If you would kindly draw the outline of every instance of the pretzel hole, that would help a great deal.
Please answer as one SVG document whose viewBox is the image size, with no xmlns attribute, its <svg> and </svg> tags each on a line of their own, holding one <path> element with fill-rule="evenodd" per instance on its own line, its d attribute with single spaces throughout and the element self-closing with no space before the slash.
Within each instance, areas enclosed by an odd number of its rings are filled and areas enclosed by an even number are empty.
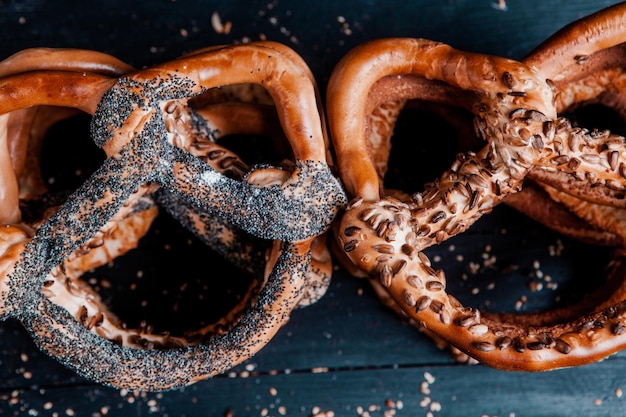
<svg viewBox="0 0 626 417">
<path fill-rule="evenodd" d="M 287 161 L 294 161 L 294 152 L 281 126 L 276 108 L 272 98 L 265 88 L 256 84 L 235 84 L 210 89 L 201 95 L 189 100 L 189 107 L 195 110 L 199 116 L 203 118 L 211 137 L 205 138 L 217 143 L 235 154 L 247 166 L 224 170 L 224 174 L 239 180 L 243 170 L 257 164 L 265 164 L 275 166 L 283 165 Z"/>
<path fill-rule="evenodd" d="M 59 121 L 48 130 L 41 146 L 41 172 L 44 182 L 51 193 L 65 193 L 78 188 L 94 171 L 105 159 L 104 152 L 96 146 L 89 136 L 89 127 L 91 116 L 84 114 L 79 114 L 65 120 Z"/>
<path fill-rule="evenodd" d="M 90 116 L 80 113 L 71 114 L 69 109 L 45 108 L 41 110 L 42 117 L 36 121 L 29 140 L 26 163 L 20 174 L 20 206 L 23 221 L 29 224 L 36 224 L 48 215 L 59 205 L 66 201 L 70 193 L 81 185 L 105 159 L 104 152 L 97 147 L 89 136 Z M 37 132 L 53 120 L 58 120 L 50 125 L 46 131 L 41 134 Z"/>
<path fill-rule="evenodd" d="M 566 238 L 527 218 L 508 207 L 502 205 L 495 208 L 493 213 L 482 218 L 469 230 L 448 240 L 441 245 L 428 248 L 425 252 L 431 260 L 435 269 L 443 269 L 447 277 L 447 291 L 458 299 L 463 305 L 494 313 L 536 313 L 559 309 L 578 304 L 607 283 L 606 268 L 610 261 L 610 253 L 607 249 Z"/>
<path fill-rule="evenodd" d="M 465 110 L 436 104 L 417 101 L 409 101 L 400 112 L 391 138 L 389 158 L 386 166 L 379 168 L 386 170 L 384 185 L 386 189 L 409 190 L 416 190 L 426 183 L 431 181 L 447 169 L 457 153 L 477 148 L 480 143 L 480 139 L 476 138 L 472 130 L 466 130 L 464 126 L 472 126 L 472 115 Z"/>
<path fill-rule="evenodd" d="M 626 120 L 619 113 L 616 109 L 601 103 L 580 103 L 566 110 L 563 115 L 571 121 L 573 126 L 585 128 L 591 131 L 596 130 L 609 130 L 613 133 L 620 135 L 626 135 Z"/>
<path fill-rule="evenodd" d="M 202 242 L 184 229 L 165 213 L 161 213 L 155 220 L 149 232 L 140 241 L 138 248 L 115 260 L 113 264 L 101 267 L 84 275 L 83 279 L 99 294 L 106 309 L 113 312 L 122 328 L 139 330 L 139 332 L 155 335 L 169 335 L 173 337 L 186 339 L 189 345 L 201 343 L 203 337 L 226 330 L 233 323 L 229 322 L 213 325 L 229 314 L 245 296 L 253 281 L 252 275 L 244 273 L 212 251 Z M 169 337 L 162 337 L 161 344 L 167 346 Z"/>
<path fill-rule="evenodd" d="M 231 134 L 219 139 L 218 143 L 238 155 L 246 164 L 250 166 L 261 163 L 276 166 L 283 164 L 286 160 L 293 161 L 293 155 L 289 144 L 281 131 L 272 135 L 268 134 Z"/>
<path fill-rule="evenodd" d="M 42 290 L 45 296 L 54 295 L 50 299 L 67 309 L 87 328 L 116 343 L 142 348 L 167 348 L 202 343 L 203 338 L 225 331 L 238 319 L 246 297 L 253 297 L 251 287 L 259 287 L 252 274 L 243 272 L 214 252 L 162 210 L 148 232 L 139 242 L 138 247 L 117 258 L 113 262 L 69 279 L 61 274 L 56 278 L 56 282 L 46 281 Z M 42 179 L 57 203 L 62 203 L 68 194 L 88 178 L 104 159 L 104 154 L 89 137 L 90 116 L 80 114 L 57 123 L 48 130 L 41 147 L 41 167 Z"/>
</svg>

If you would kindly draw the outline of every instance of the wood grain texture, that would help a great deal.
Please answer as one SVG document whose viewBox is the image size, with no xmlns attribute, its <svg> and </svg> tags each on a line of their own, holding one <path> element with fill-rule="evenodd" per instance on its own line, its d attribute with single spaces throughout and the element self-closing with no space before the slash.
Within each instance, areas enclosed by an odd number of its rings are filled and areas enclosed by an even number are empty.
<svg viewBox="0 0 626 417">
<path fill-rule="evenodd" d="M 0 323 L 0 415 L 153 415 L 222 416 L 231 411 L 235 417 L 271 415 L 310 416 L 316 411 L 334 411 L 334 416 L 388 415 L 395 405 L 395 416 L 591 416 L 624 416 L 626 356 L 623 352 L 595 365 L 538 374 L 500 372 L 480 366 L 456 365 L 448 354 L 381 304 L 365 280 L 355 279 L 338 267 L 328 293 L 318 304 L 293 312 L 291 320 L 261 353 L 228 374 L 179 390 L 156 394 L 131 393 L 99 386 L 79 378 L 36 349 L 21 325 L 13 320 Z M 323 88 L 335 62 L 352 47 L 368 39 L 390 36 L 423 37 L 445 42 L 461 49 L 519 58 L 564 24 L 615 2 L 608 1 L 506 2 L 506 10 L 491 1 L 335 1 L 125 2 L 114 0 L 90 5 L 72 2 L 66 11 L 58 2 L 4 2 L 0 4 L 0 59 L 24 48 L 38 46 L 88 48 L 108 52 L 138 67 L 168 59 L 200 47 L 265 38 L 286 43 L 304 56 Z M 609 252 L 562 238 L 505 207 L 499 207 L 464 234 L 427 252 L 447 274 L 450 291 L 465 303 L 497 311 L 530 311 L 571 301 L 602 282 Z M 140 312 L 168 326 L 217 308 L 222 278 L 237 279 L 231 272 L 209 273 L 226 267 L 207 255 L 204 247 L 164 219 L 136 252 L 101 274 L 93 279 L 121 313 L 147 301 Z M 394 150 L 403 166 L 392 174 L 419 187 L 448 165 L 454 144 L 440 140 Z M 165 288 L 187 308 L 174 315 L 159 305 Z M 216 33 L 210 22 L 214 11 L 233 26 L 229 34 Z M 404 117 L 399 134 L 403 141 L 414 135 L 415 117 Z M 81 139 L 85 135 L 85 122 L 74 121 L 62 128 Z M 174 272 L 182 256 L 189 256 L 188 269 L 178 274 Z M 188 290 L 181 290 L 182 279 L 190 282 Z M 202 303 L 190 295 L 205 295 Z"/>
</svg>

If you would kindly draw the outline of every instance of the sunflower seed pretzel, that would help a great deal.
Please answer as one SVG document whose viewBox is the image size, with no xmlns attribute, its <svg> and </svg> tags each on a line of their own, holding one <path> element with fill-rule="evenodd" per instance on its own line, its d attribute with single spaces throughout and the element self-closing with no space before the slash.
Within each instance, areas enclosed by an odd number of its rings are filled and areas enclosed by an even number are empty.
<svg viewBox="0 0 626 417">
<path fill-rule="evenodd" d="M 502 321 L 461 305 L 456 299 L 445 292 L 446 278 L 443 270 L 434 270 L 422 250 L 463 231 L 507 195 L 519 191 L 526 176 L 537 166 L 547 165 L 553 157 L 571 149 L 562 149 L 560 139 L 568 139 L 572 131 L 561 118 L 558 125 L 550 84 L 529 66 L 500 58 L 463 53 L 441 44 L 419 39 L 391 39 L 371 42 L 355 49 L 340 62 L 330 80 L 328 94 L 328 116 L 341 176 L 348 191 L 354 198 L 335 229 L 339 244 L 353 269 L 358 269 L 377 279 L 397 304 L 409 317 L 466 354 L 493 367 L 512 370 L 542 370 L 591 362 L 623 348 L 625 341 L 614 330 L 623 327 L 621 302 L 598 312 L 562 323 L 535 328 L 523 323 Z M 386 195 L 366 143 L 371 133 L 364 121 L 383 102 L 417 98 L 444 103 L 450 100 L 474 113 L 476 132 L 489 143 L 482 150 L 459 155 L 451 169 L 421 192 L 404 201 Z M 620 181 L 620 172 L 606 172 L 603 166 L 595 164 L 597 157 L 585 157 L 581 163 L 568 169 L 608 181 Z M 598 318 L 604 318 L 605 327 L 589 329 L 582 325 Z M 601 157 L 605 146 L 596 146 L 586 152 Z M 370 119 L 369 127 L 376 126 Z"/>
</svg>

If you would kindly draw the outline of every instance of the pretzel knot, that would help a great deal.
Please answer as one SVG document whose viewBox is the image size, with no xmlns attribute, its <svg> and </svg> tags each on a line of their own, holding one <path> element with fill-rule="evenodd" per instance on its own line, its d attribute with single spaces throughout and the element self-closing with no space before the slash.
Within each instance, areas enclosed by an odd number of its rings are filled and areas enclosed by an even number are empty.
<svg viewBox="0 0 626 417">
<path fill-rule="evenodd" d="M 330 129 L 337 156 L 340 175 L 352 200 L 334 228 L 340 256 L 354 274 L 369 276 L 389 294 L 396 306 L 430 332 L 481 363 L 506 370 L 543 370 L 586 363 L 600 359 L 626 346 L 622 333 L 626 303 L 621 300 L 554 324 L 542 319 L 537 323 L 519 316 L 490 314 L 464 306 L 446 291 L 445 271 L 434 269 L 424 250 L 462 232 L 506 197 L 520 191 L 525 180 L 540 172 L 559 173 L 574 182 L 589 182 L 591 178 L 604 187 L 624 190 L 624 179 L 618 167 L 625 143 L 624 138 L 572 128 L 567 119 L 558 118 L 555 96 L 558 90 L 548 77 L 559 74 L 543 74 L 538 60 L 528 60 L 529 64 L 496 57 L 461 52 L 443 44 L 422 39 L 397 38 L 373 41 L 357 47 L 340 61 L 329 80 L 327 107 Z M 383 185 L 389 141 L 395 119 L 406 100 L 415 98 L 464 108 L 475 115 L 475 131 L 486 143 L 481 150 L 459 154 L 450 169 L 420 192 L 411 194 L 386 190 Z M 581 198 L 587 194 L 575 190 L 568 191 Z M 588 323 L 603 323 L 591 328 Z M 552 56 L 549 49 L 543 56 Z"/>
<path fill-rule="evenodd" d="M 307 285 L 312 241 L 328 228 L 336 213 L 347 202 L 339 181 L 332 174 L 325 157 L 327 152 L 316 89 L 308 70 L 285 48 L 267 43 L 210 49 L 141 71 L 129 72 L 118 79 L 93 73 L 50 70 L 20 73 L 0 79 L 0 86 L 6 93 L 0 103 L 1 114 L 36 105 L 71 106 L 92 114 L 92 136 L 108 157 L 95 173 L 30 236 L 18 226 L 6 226 L 2 260 L 2 296 L 0 306 L 2 317 L 16 317 L 22 321 L 40 347 L 82 375 L 105 384 L 132 389 L 160 390 L 188 384 L 221 372 L 245 360 L 266 344 L 297 306 Z M 97 305 L 86 303 L 76 320 L 68 310 L 50 300 L 41 286 L 64 274 L 64 265 L 109 225 L 114 225 L 137 210 L 135 202 L 159 189 L 187 205 L 188 222 L 219 218 L 223 236 L 233 238 L 229 230 L 234 226 L 259 238 L 275 240 L 260 278 L 263 285 L 252 304 L 225 333 L 200 335 L 201 341 L 125 331 L 116 327 Z M 289 174 L 276 174 L 277 169 L 264 166 L 247 173 L 244 181 L 232 180 L 206 162 L 192 155 L 202 141 L 195 138 L 201 117 L 188 106 L 188 100 L 215 87 L 246 83 L 260 84 L 267 89 L 273 100 L 296 162 Z M 33 98 L 32 91 L 18 87 L 37 84 L 42 94 Z M 84 324 L 97 316 L 97 330 Z"/>
</svg>

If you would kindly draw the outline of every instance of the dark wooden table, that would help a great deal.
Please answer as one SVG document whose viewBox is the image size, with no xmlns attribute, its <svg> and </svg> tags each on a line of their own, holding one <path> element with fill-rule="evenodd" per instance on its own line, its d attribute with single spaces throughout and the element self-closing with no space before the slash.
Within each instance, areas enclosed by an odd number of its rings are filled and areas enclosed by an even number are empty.
<svg viewBox="0 0 626 417">
<path fill-rule="evenodd" d="M 0 323 L 0 415 L 102 416 L 106 415 L 233 416 L 310 416 L 322 412 L 336 416 L 625 416 L 626 354 L 617 354 L 602 362 L 583 367 L 536 374 L 499 372 L 479 365 L 468 366 L 455 363 L 446 352 L 382 305 L 364 280 L 355 279 L 337 267 L 330 290 L 318 304 L 293 312 L 291 320 L 262 352 L 230 372 L 183 389 L 160 393 L 129 392 L 103 387 L 78 377 L 36 349 L 20 323 L 11 320 Z M 222 2 L 179 1 L 137 2 L 112 0 L 89 4 L 85 2 L 1 1 L 0 6 L 1 59 L 24 48 L 37 46 L 90 48 L 110 53 L 138 67 L 160 62 L 200 47 L 265 38 L 285 43 L 301 54 L 309 64 L 323 89 L 336 61 L 352 47 L 368 39 L 389 36 L 423 37 L 445 42 L 460 49 L 520 58 L 562 25 L 615 2 L 609 1 L 425 1 L 378 0 L 358 1 L 238 1 Z M 508 208 L 499 206 L 468 232 L 428 252 L 447 273 L 451 291 L 467 304 L 500 311 L 529 311 L 571 301 L 602 282 L 610 251 L 573 242 L 545 229 Z M 116 311 L 137 310 L 149 318 L 164 310 L 160 296 L 164 284 L 182 301 L 190 292 L 206 294 L 204 301 L 184 301 L 190 316 L 206 310 L 221 297 L 215 286 L 232 279 L 228 273 L 205 272 L 223 269 L 218 260 L 204 257 L 203 249 L 168 219 L 162 217 L 139 249 L 108 271 L 109 286 L 97 277 L 94 281 L 111 299 Z M 413 163 L 393 175 L 411 174 L 417 181 L 415 190 L 442 171 L 451 159 L 428 164 L 435 150 L 450 143 L 427 143 L 425 138 L 418 138 L 419 149 L 411 151 Z M 214 12 L 233 25 L 228 33 L 217 33 L 211 21 Z M 406 118 L 400 124 L 405 140 L 411 137 L 415 119 Z M 86 131 L 85 122 L 77 121 L 59 128 L 61 132 Z M 189 318 L 166 314 L 170 325 Z M 180 272 L 182 262 L 189 264 L 187 271 Z M 195 289 L 185 292 L 182 282 Z"/>
</svg>

